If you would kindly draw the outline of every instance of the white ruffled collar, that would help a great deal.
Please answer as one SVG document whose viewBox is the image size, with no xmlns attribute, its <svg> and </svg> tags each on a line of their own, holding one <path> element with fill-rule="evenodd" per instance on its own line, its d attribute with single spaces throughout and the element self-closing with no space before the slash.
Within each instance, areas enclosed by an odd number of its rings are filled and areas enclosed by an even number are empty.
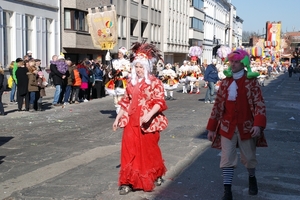
<svg viewBox="0 0 300 200">
<path fill-rule="evenodd" d="M 240 79 L 244 74 L 245 73 L 244 69 L 238 72 L 234 73 L 233 74 L 233 79 L 236 80 Z"/>
</svg>

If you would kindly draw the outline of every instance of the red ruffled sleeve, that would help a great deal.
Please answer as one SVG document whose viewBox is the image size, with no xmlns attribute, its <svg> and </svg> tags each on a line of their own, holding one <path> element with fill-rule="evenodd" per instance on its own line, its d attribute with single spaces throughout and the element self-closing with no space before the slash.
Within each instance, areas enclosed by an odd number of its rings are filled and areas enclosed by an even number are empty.
<svg viewBox="0 0 300 200">
<path fill-rule="evenodd" d="M 149 103 L 151 108 L 156 104 L 158 104 L 160 106 L 160 110 L 157 112 L 161 112 L 167 109 L 166 100 L 165 102 L 164 95 L 164 89 L 163 84 L 160 80 L 155 78 L 155 80 L 152 80 L 152 84 L 153 92 L 151 98 L 151 102 Z"/>
<path fill-rule="evenodd" d="M 126 88 L 126 90 L 123 97 L 122 97 L 118 103 L 121 107 L 122 108 L 127 112 L 128 112 L 129 105 L 130 103 L 130 99 L 131 99 L 128 94 L 127 89 L 129 88 Z"/>
</svg>

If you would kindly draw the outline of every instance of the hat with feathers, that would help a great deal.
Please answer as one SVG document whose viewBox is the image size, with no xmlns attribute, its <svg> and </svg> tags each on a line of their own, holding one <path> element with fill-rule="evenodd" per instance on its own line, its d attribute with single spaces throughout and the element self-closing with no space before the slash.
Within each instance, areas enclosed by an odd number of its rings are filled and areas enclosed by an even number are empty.
<svg viewBox="0 0 300 200">
<path fill-rule="evenodd" d="M 153 68 L 153 65 L 159 60 L 163 60 L 163 58 L 160 50 L 154 45 L 143 41 L 142 43 L 138 42 L 134 43 L 131 49 L 130 60 L 133 66 L 132 69 L 132 79 L 131 81 L 134 86 L 136 83 L 136 77 L 135 66 L 138 62 L 139 63 L 144 67 L 145 76 L 145 80 L 147 84 L 151 84 L 148 75 L 152 72 Z"/>
</svg>

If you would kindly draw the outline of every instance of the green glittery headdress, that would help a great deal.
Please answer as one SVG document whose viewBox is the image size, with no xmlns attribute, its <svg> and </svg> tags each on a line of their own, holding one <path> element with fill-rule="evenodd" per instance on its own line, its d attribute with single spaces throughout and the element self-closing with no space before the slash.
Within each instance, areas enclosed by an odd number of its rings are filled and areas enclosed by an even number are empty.
<svg viewBox="0 0 300 200">
<path fill-rule="evenodd" d="M 250 65 L 250 63 L 249 54 L 245 51 L 241 49 L 238 49 L 229 54 L 226 60 L 227 61 L 239 61 L 246 67 L 247 71 L 247 78 L 255 78 L 260 75 L 258 72 L 252 72 Z M 233 74 L 232 71 L 231 67 L 229 65 L 228 69 L 223 72 L 226 77 L 232 77 Z"/>
</svg>

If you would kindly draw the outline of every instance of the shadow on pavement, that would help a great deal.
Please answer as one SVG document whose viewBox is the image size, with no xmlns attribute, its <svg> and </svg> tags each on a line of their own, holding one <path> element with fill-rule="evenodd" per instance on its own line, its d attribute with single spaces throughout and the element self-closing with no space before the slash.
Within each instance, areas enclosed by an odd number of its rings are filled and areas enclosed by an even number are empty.
<svg viewBox="0 0 300 200">
<path fill-rule="evenodd" d="M 1 146 L 8 142 L 15 137 L 4 137 L 0 136 L 0 146 Z M 7 156 L 0 156 L 0 163 L 1 165 L 4 161 L 2 160 Z"/>
<path fill-rule="evenodd" d="M 100 110 L 100 112 L 101 114 L 110 115 L 109 118 L 116 118 L 117 115 L 115 110 Z"/>
</svg>

